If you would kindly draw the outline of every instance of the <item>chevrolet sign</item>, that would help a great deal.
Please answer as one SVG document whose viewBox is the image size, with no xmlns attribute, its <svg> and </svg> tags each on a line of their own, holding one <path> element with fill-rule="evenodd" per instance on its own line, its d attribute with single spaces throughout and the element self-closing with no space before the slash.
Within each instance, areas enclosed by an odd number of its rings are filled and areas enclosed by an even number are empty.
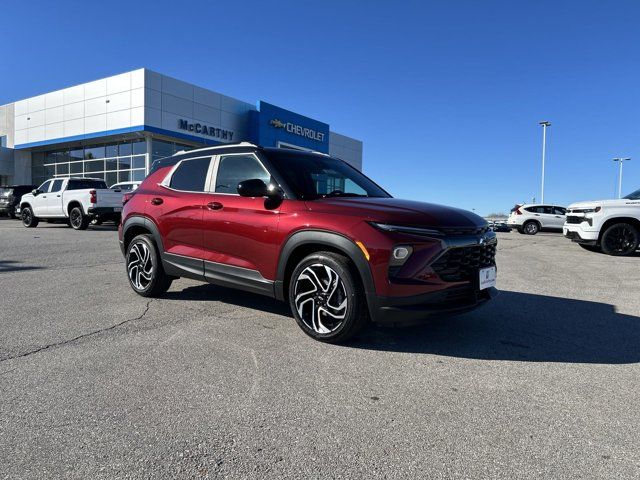
<svg viewBox="0 0 640 480">
<path fill-rule="evenodd" d="M 186 120 L 178 119 L 178 128 L 184 130 L 217 138 L 232 141 L 233 139 L 234 132 L 229 130 L 208 126 L 204 124 L 198 123 L 191 123 Z"/>
<path fill-rule="evenodd" d="M 270 120 L 269 124 L 275 128 L 282 128 L 288 132 L 297 135 L 313 140 L 320 142 L 324 142 L 325 133 L 316 131 L 312 129 L 308 128 L 289 122 L 283 122 L 277 118 Z"/>
</svg>

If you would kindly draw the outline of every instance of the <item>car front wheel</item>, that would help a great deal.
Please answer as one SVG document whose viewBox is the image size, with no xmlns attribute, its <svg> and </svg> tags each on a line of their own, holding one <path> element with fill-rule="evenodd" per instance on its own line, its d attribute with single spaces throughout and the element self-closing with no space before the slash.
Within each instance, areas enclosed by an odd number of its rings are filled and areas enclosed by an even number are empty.
<svg viewBox="0 0 640 480">
<path fill-rule="evenodd" d="M 170 288 L 173 278 L 167 275 L 164 271 L 160 259 L 159 254 L 151 237 L 146 234 L 142 234 L 135 237 L 131 242 L 128 247 L 126 259 L 126 265 L 129 282 L 135 292 L 144 297 L 154 297 L 162 295 Z"/>
<path fill-rule="evenodd" d="M 30 207 L 26 207 L 22 209 L 21 215 L 22 221 L 24 226 L 28 228 L 33 228 L 37 226 L 39 222 L 33 213 Z"/>
<path fill-rule="evenodd" d="M 316 252 L 304 258 L 294 270 L 289 283 L 289 301 L 292 312 L 299 326 L 307 335 L 322 342 L 333 343 L 343 342 L 354 336 L 366 325 L 368 318 L 366 301 L 357 271 L 346 257 L 332 252 Z"/>
<path fill-rule="evenodd" d="M 601 241 L 601 247 L 603 252 L 609 255 L 618 256 L 624 256 L 633 254 L 638 248 L 640 240 L 640 234 L 635 226 L 628 223 L 619 223 L 609 226 L 604 232 Z"/>
</svg>

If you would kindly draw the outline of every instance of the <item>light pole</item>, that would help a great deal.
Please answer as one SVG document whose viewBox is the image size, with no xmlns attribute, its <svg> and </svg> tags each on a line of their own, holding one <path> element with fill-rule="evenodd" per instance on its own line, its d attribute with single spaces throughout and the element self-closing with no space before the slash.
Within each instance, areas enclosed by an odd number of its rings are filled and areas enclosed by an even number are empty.
<svg viewBox="0 0 640 480">
<path fill-rule="evenodd" d="M 618 198 L 619 200 L 621 198 L 622 186 L 622 184 L 623 162 L 631 160 L 631 158 L 627 157 L 625 158 L 614 158 L 613 161 L 615 162 L 619 162 L 619 177 L 618 194 Z"/>
<path fill-rule="evenodd" d="M 545 165 L 546 143 L 546 131 L 547 127 L 551 126 L 551 123 L 547 121 L 542 121 L 538 123 L 543 127 L 542 155 L 542 168 L 541 191 L 541 203 L 544 203 L 544 194 L 545 172 Z"/>
</svg>

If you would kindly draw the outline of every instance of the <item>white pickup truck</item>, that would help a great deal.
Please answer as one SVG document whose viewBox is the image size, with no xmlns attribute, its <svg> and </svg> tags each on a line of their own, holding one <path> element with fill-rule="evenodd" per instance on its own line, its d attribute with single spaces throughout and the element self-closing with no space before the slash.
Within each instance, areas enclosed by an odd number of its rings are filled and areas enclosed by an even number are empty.
<svg viewBox="0 0 640 480">
<path fill-rule="evenodd" d="M 55 178 L 46 181 L 35 190 L 22 196 L 20 207 L 22 220 L 25 227 L 36 227 L 41 219 L 49 221 L 65 221 L 76 230 L 85 230 L 92 220 L 119 222 L 122 209 L 122 202 L 123 192 L 109 189 L 103 180 L 88 178 Z"/>
<path fill-rule="evenodd" d="M 616 200 L 587 201 L 572 204 L 567 208 L 566 221 L 563 227 L 564 236 L 579 244 L 585 249 L 593 251 L 601 251 L 607 254 L 619 256 L 631 255 L 638 249 L 640 242 L 640 189 L 623 198 Z"/>
</svg>

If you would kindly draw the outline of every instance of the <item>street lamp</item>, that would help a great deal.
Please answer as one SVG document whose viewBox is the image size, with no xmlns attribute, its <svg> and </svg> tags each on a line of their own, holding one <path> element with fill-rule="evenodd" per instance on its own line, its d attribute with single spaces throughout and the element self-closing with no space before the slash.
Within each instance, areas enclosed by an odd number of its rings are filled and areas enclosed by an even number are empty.
<svg viewBox="0 0 640 480">
<path fill-rule="evenodd" d="M 623 162 L 631 160 L 631 158 L 627 157 L 625 158 L 614 158 L 613 161 L 615 162 L 619 162 L 619 177 L 618 194 L 618 198 L 619 200 L 621 198 L 622 186 L 622 184 Z"/>
<path fill-rule="evenodd" d="M 546 143 L 546 131 L 547 127 L 551 126 L 551 123 L 547 121 L 542 121 L 538 123 L 543 127 L 542 155 L 542 168 L 541 191 L 541 203 L 544 203 L 544 193 L 545 171 L 545 165 Z"/>
</svg>

